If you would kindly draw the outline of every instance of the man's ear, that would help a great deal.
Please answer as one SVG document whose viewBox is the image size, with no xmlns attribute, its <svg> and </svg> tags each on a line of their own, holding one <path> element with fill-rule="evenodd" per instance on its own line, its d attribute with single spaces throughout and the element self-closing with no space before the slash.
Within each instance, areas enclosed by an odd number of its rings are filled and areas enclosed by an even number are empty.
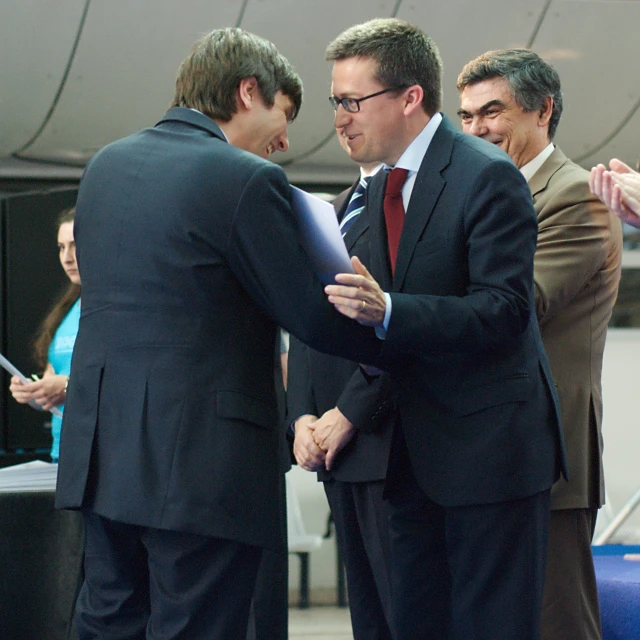
<svg viewBox="0 0 640 640">
<path fill-rule="evenodd" d="M 424 89 L 419 85 L 414 85 L 405 90 L 405 100 L 404 107 L 405 115 L 410 115 L 418 109 L 422 109 L 422 102 L 424 95 Z"/>
<path fill-rule="evenodd" d="M 259 92 L 259 89 L 257 81 L 255 77 L 241 79 L 236 92 L 236 100 L 238 104 L 238 108 L 243 108 L 247 110 L 251 109 L 256 96 Z"/>
<path fill-rule="evenodd" d="M 550 119 L 552 115 L 553 107 L 554 102 L 552 97 L 548 96 L 550 97 L 545 98 L 543 105 L 539 111 L 539 126 L 548 126 Z"/>
</svg>

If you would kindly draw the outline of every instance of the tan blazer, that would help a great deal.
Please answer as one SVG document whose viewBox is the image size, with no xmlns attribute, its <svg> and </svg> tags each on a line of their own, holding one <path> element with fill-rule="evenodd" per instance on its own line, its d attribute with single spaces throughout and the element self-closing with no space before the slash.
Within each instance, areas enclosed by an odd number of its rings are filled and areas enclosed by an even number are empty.
<svg viewBox="0 0 640 640">
<path fill-rule="evenodd" d="M 571 161 L 557 147 L 529 182 L 539 225 L 538 243 L 534 263 L 536 308 L 543 339 L 560 399 L 570 481 L 560 479 L 552 488 L 552 509 L 599 507 L 604 503 L 604 483 L 602 463 L 602 411 L 601 374 L 607 327 L 616 298 L 621 271 L 622 233 L 620 221 L 588 190 L 588 172 Z"/>
</svg>

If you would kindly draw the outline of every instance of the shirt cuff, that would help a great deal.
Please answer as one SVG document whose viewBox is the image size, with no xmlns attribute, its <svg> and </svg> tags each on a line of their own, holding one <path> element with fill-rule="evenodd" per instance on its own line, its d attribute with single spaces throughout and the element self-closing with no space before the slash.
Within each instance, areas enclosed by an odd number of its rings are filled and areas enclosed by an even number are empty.
<svg viewBox="0 0 640 640">
<path fill-rule="evenodd" d="M 386 334 L 389 325 L 392 306 L 391 297 L 389 293 L 383 292 L 386 302 L 385 314 L 383 320 L 383 327 L 376 327 L 375 331 L 378 338 L 383 340 L 386 338 Z"/>
</svg>

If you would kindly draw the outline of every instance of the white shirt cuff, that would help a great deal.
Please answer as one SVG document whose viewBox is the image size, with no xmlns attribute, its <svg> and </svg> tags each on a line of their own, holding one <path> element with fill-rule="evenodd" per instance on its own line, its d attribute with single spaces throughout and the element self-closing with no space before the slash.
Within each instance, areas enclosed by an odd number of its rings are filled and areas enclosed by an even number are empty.
<svg viewBox="0 0 640 640">
<path fill-rule="evenodd" d="M 383 320 L 383 327 L 376 327 L 375 331 L 378 338 L 383 340 L 386 338 L 386 334 L 389 325 L 392 306 L 391 297 L 389 293 L 383 292 L 386 302 L 385 314 Z"/>
</svg>

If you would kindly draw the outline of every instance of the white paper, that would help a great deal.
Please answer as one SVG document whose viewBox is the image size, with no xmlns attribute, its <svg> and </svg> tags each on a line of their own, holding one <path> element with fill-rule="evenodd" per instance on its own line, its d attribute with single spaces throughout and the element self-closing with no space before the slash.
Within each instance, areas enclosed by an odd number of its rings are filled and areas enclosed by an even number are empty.
<svg viewBox="0 0 640 640">
<path fill-rule="evenodd" d="M 23 383 L 27 383 L 34 382 L 25 376 L 6 358 L 0 353 L 0 366 L 1 366 L 12 375 L 20 378 Z M 32 399 L 27 403 L 33 408 L 40 411 L 44 409 Z M 62 417 L 62 412 L 54 406 L 49 412 L 58 417 Z"/>
<path fill-rule="evenodd" d="M 48 463 L 41 461 L 33 461 L 26 463 L 7 467 L 0 469 L 0 493 L 23 491 L 51 491 L 55 490 L 58 465 L 55 463 Z"/>
<path fill-rule="evenodd" d="M 335 275 L 339 273 L 354 273 L 346 247 L 342 238 L 334 208 L 331 204 L 296 187 L 292 187 L 292 203 L 294 211 L 300 222 L 300 228 L 302 244 L 310 258 L 314 269 L 324 284 L 335 283 Z"/>
</svg>

